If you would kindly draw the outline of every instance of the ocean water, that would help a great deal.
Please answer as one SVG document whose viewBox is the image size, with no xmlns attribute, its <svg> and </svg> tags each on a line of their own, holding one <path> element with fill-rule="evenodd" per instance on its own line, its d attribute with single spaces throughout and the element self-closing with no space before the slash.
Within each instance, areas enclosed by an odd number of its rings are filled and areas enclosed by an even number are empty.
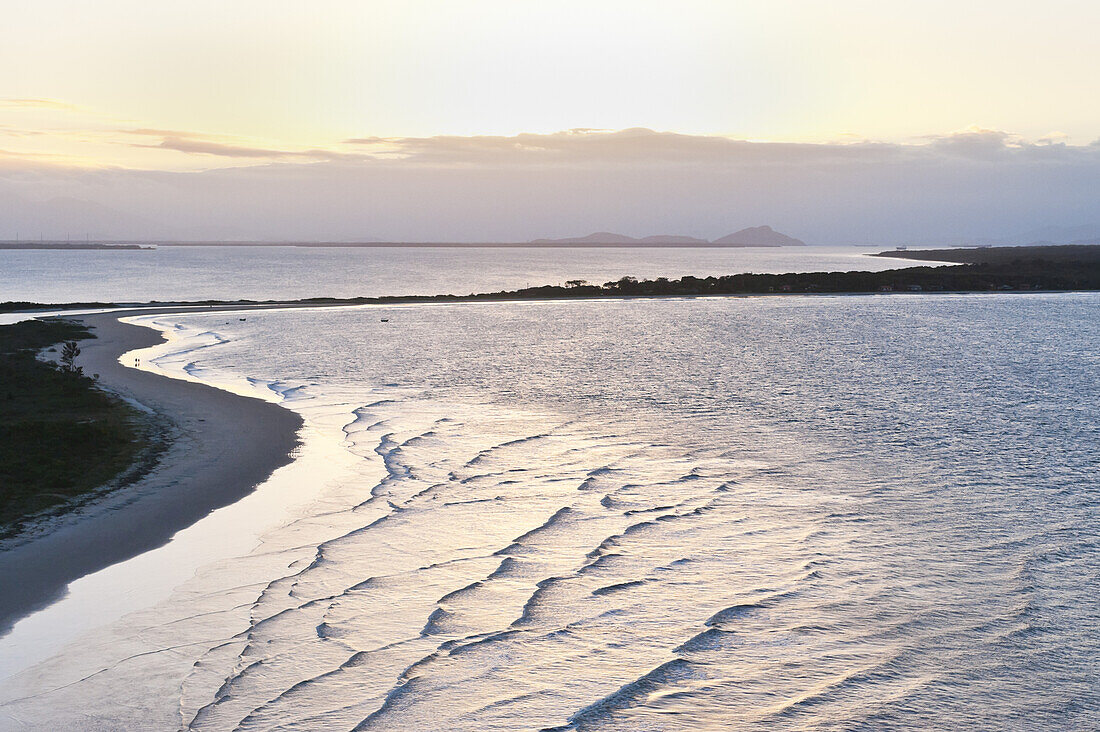
<svg viewBox="0 0 1100 732">
<path fill-rule="evenodd" d="M 325 459 L 278 476 L 287 512 L 264 530 L 253 548 L 203 564 L 164 597 L 85 634 L 0 684 L 0 726 L 247 730 L 710 730 L 766 726 L 779 729 L 1097 729 L 1100 723 L 1100 406 L 1094 388 L 1100 373 L 1100 294 L 988 294 L 496 303 L 248 312 L 245 322 L 222 313 L 147 318 L 172 334 L 147 367 L 277 399 L 307 418 L 307 455 L 326 445 Z"/>
<path fill-rule="evenodd" d="M 642 278 L 722 275 L 748 272 L 767 273 L 864 270 L 877 271 L 905 266 L 900 260 L 867 256 L 879 250 L 862 247 L 817 247 L 730 249 L 699 248 L 591 249 L 547 248 L 308 248 L 283 246 L 243 247 L 160 247 L 148 251 L 95 251 L 0 250 L 0 301 L 23 301 L 43 303 L 181 301 L 212 299 L 296 299 L 321 296 L 344 297 L 419 294 L 467 294 L 584 279 L 597 284 L 633 275 Z"/>
</svg>

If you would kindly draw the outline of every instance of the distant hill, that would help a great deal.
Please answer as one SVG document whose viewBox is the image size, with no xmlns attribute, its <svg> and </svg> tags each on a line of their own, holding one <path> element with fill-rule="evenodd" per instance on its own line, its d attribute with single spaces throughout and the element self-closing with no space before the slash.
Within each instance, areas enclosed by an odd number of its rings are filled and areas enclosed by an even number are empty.
<svg viewBox="0 0 1100 732">
<path fill-rule="evenodd" d="M 795 246 L 806 246 L 804 242 L 775 231 L 769 226 L 763 226 L 747 228 L 715 240 L 713 244 L 736 247 L 772 247 Z"/>
<path fill-rule="evenodd" d="M 583 237 L 579 237 L 556 239 L 539 239 L 531 241 L 532 244 L 625 244 L 637 242 L 638 240 L 632 237 L 609 232 L 597 232 Z"/>
<path fill-rule="evenodd" d="M 642 244 L 666 244 L 681 245 L 685 244 L 694 245 L 706 245 L 710 243 L 708 240 L 685 236 L 671 235 L 657 235 L 653 236 L 648 236 L 638 240 Z"/>
<path fill-rule="evenodd" d="M 745 229 L 713 241 L 683 235 L 657 235 L 637 238 L 610 232 L 597 232 L 586 236 L 557 239 L 537 239 L 528 243 L 536 245 L 601 246 L 701 246 L 724 247 L 760 247 L 805 246 L 804 242 L 775 231 L 768 226 L 762 226 Z"/>
<path fill-rule="evenodd" d="M 692 237 L 675 235 L 660 235 L 637 238 L 610 232 L 597 232 L 586 236 L 557 239 L 538 239 L 529 243 L 536 244 L 605 245 L 651 245 L 658 244 L 681 245 L 687 244 L 694 245 L 706 245 L 710 243 L 706 240 Z"/>
</svg>

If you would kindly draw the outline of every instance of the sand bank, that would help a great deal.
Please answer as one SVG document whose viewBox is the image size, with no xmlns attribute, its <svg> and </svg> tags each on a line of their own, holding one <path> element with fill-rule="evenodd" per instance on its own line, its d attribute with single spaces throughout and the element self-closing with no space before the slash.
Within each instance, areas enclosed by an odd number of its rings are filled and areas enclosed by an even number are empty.
<svg viewBox="0 0 1100 732">
<path fill-rule="evenodd" d="M 63 596 L 69 582 L 164 544 L 178 531 L 248 494 L 277 468 L 290 462 L 302 421 L 297 414 L 272 403 L 124 366 L 117 361 L 122 353 L 163 343 L 163 335 L 152 329 L 118 322 L 119 317 L 156 312 L 145 310 L 76 316 L 93 328 L 97 339 L 83 341 L 79 362 L 88 374 L 98 374 L 101 385 L 149 408 L 170 424 L 173 439 L 154 471 L 100 503 L 67 519 L 56 529 L 0 553 L 0 633 L 6 632 L 15 621 Z"/>
</svg>

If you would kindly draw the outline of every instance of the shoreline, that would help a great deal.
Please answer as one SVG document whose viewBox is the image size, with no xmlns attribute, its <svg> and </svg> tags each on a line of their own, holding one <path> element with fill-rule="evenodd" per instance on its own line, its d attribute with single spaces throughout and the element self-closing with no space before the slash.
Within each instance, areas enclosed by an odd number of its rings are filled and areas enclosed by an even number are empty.
<svg viewBox="0 0 1100 732">
<path fill-rule="evenodd" d="M 95 315 L 125 312 L 127 317 L 167 314 L 230 312 L 258 310 L 286 310 L 336 308 L 376 308 L 410 306 L 440 306 L 474 304 L 504 304 L 566 302 L 607 302 L 645 300 L 743 299 L 768 298 L 778 299 L 840 297 L 936 297 L 953 296 L 1090 294 L 1100 291 L 1092 288 L 1069 289 L 993 290 L 985 289 L 960 290 L 817 292 L 764 292 L 664 294 L 598 295 L 519 297 L 436 296 L 398 296 L 391 298 L 327 298 L 316 301 L 307 300 L 227 301 L 207 302 L 197 301 L 102 304 L 95 304 L 95 312 L 89 313 L 91 306 L 83 303 L 34 303 L 32 309 L 0 310 L 0 324 L 42 317 L 76 319 Z"/>
<path fill-rule="evenodd" d="M 67 310 L 204 310 L 338 306 L 446 304 L 492 302 L 612 300 L 629 299 L 832 296 L 981 294 L 1010 292 L 1032 294 L 1100 291 L 1100 245 L 1086 248 L 1093 258 L 1086 261 L 1033 261 L 1009 265 L 927 260 L 914 267 L 876 271 L 816 272 L 773 274 L 745 274 L 648 280 L 626 277 L 599 285 L 576 279 L 560 284 L 529 286 L 519 289 L 465 294 L 423 294 L 343 297 L 325 296 L 293 299 L 164 301 L 134 302 L 87 302 L 47 303 L 20 301 L 0 302 L 0 315 L 32 317 Z M 872 256 L 889 257 L 887 253 Z"/>
<path fill-rule="evenodd" d="M 47 303 L 18 300 L 0 302 L 0 315 L 75 309 L 138 308 L 219 308 L 336 306 L 591 299 L 792 296 L 895 294 L 965 294 L 991 292 L 1034 293 L 1100 291 L 1100 244 L 1091 245 L 1039 246 L 934 250 L 908 250 L 862 255 L 911 263 L 909 267 L 881 270 L 820 271 L 776 273 L 744 273 L 702 277 L 686 275 L 674 280 L 662 277 L 650 280 L 628 276 L 601 284 L 578 279 L 513 289 L 462 294 L 449 293 L 359 296 L 321 296 L 292 299 L 210 299 L 186 301 L 108 302 L 90 300 L 62 303 Z"/>
<path fill-rule="evenodd" d="M 344 300 L 193 303 L 153 303 L 92 313 L 72 314 L 50 310 L 19 313 L 31 317 L 50 315 L 81 321 L 92 327 L 97 338 L 83 341 L 81 363 L 109 392 L 150 409 L 156 417 L 169 423 L 172 434 L 156 465 L 133 484 L 111 492 L 62 516 L 56 526 L 0 551 L 0 585 L 21 587 L 19 597 L 0 596 L 0 638 L 7 634 L 16 622 L 64 597 L 71 582 L 164 545 L 177 533 L 214 511 L 245 497 L 279 468 L 293 462 L 292 452 L 300 445 L 301 416 L 277 404 L 200 383 L 125 366 L 117 362 L 121 354 L 165 343 L 164 333 L 148 326 L 119 322 L 124 318 L 157 315 L 291 309 L 368 308 L 403 306 L 635 300 L 829 296 L 1013 294 L 1073 294 L 1092 290 L 1034 290 L 1030 291 L 962 291 L 873 293 L 867 292 L 669 294 L 556 297 L 430 297 L 365 302 Z"/>
<path fill-rule="evenodd" d="M 277 404 L 228 392 L 211 386 L 124 366 L 118 360 L 122 354 L 165 342 L 164 334 L 154 328 L 119 322 L 119 318 L 157 313 L 153 308 L 69 317 L 91 326 L 96 338 L 82 342 L 80 362 L 87 373 L 99 373 L 99 382 L 109 392 L 145 406 L 171 425 L 173 434 L 157 465 L 133 484 L 113 492 L 63 517 L 55 528 L 27 538 L 0 552 L 0 586 L 20 589 L 0 595 L 0 635 L 8 633 L 17 621 L 61 599 L 75 580 L 168 543 L 174 535 L 215 510 L 245 497 L 280 467 L 292 462 L 303 421 L 298 414 Z M 212 308 L 193 308 L 208 313 Z"/>
</svg>

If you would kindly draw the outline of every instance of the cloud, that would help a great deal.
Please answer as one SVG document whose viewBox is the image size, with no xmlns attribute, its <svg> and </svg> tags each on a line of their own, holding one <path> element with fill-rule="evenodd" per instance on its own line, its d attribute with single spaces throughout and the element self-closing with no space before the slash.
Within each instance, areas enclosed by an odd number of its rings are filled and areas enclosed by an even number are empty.
<svg viewBox="0 0 1100 732">
<path fill-rule="evenodd" d="M 1095 191 L 1100 189 L 1100 145 L 1078 146 L 1027 141 L 1004 131 L 973 128 L 903 144 L 861 141 L 829 144 L 769 143 L 647 130 L 580 130 L 511 136 L 358 138 L 334 150 L 255 145 L 238 139 L 167 130 L 133 130 L 127 143 L 238 163 L 234 166 L 195 172 L 67 169 L 44 163 L 30 172 L 31 162 L 0 160 L 0 203 L 8 193 L 31 201 L 63 197 L 85 199 L 126 216 L 140 215 L 142 235 L 150 238 L 347 239 L 498 241 L 579 235 L 606 229 L 636 236 L 667 232 L 712 239 L 745 226 L 767 224 L 811 243 L 865 243 L 885 245 L 934 241 L 957 242 L 1052 226 L 1095 222 Z M 14 204 L 10 221 L 0 217 L 0 239 L 4 226 L 37 229 Z M 131 236 L 137 224 L 118 225 Z M 109 232 L 98 218 L 95 230 Z"/>
<path fill-rule="evenodd" d="M 482 165 L 540 165 L 613 164 L 684 165 L 782 161 L 794 154 L 825 158 L 848 157 L 855 153 L 854 146 L 773 143 L 763 144 L 717 136 L 692 135 L 639 128 L 612 131 L 581 128 L 549 134 L 528 133 L 511 136 L 366 137 L 349 139 L 344 143 L 415 163 Z M 867 144 L 864 153 L 875 146 Z"/>
<path fill-rule="evenodd" d="M 37 167 L 43 167 L 62 175 L 67 175 L 75 171 L 71 164 L 71 159 L 62 154 L 48 152 L 26 151 L 20 151 L 4 149 L 0 149 L 0 177 L 6 172 L 17 168 L 21 170 L 31 170 Z"/>
<path fill-rule="evenodd" d="M 325 161 L 348 160 L 364 160 L 372 157 L 362 153 L 348 153 L 330 150 L 316 149 L 301 150 L 268 148 L 222 142 L 197 133 L 178 132 L 148 129 L 129 130 L 130 134 L 161 136 L 161 142 L 154 144 L 131 143 L 132 147 L 165 149 L 183 153 L 247 159 Z"/>
<path fill-rule="evenodd" d="M 82 109 L 78 106 L 58 100 L 43 98 L 0 98 L 0 107 L 25 109 L 32 108 L 57 110 L 66 111 L 77 111 Z"/>
<path fill-rule="evenodd" d="M 1058 131 L 1052 131 L 1037 139 L 1035 143 L 1042 145 L 1065 145 L 1069 144 L 1070 136 L 1066 133 Z"/>
<path fill-rule="evenodd" d="M 4 135 L 14 137 L 37 137 L 47 134 L 41 130 L 33 129 L 21 128 L 9 125 L 0 124 L 0 135 Z"/>
<path fill-rule="evenodd" d="M 229 157 L 256 158 L 283 158 L 294 157 L 294 153 L 278 150 L 225 144 L 189 137 L 165 137 L 156 147 L 180 152 L 222 156 Z M 146 145 L 135 145 L 141 147 L 151 147 Z"/>
<path fill-rule="evenodd" d="M 217 136 L 191 131 L 186 131 L 150 128 L 128 128 L 120 131 L 126 134 L 142 136 L 166 137 L 196 139 L 213 139 Z"/>
<path fill-rule="evenodd" d="M 362 137 L 345 140 L 345 144 L 370 151 L 376 159 L 402 160 L 413 164 L 484 166 L 599 166 L 614 165 L 637 166 L 723 166 L 853 164 L 899 162 L 921 160 L 932 163 L 951 157 L 983 159 L 1016 154 L 1036 155 L 1051 147 L 1048 138 L 1032 144 L 1004 131 L 971 128 L 950 134 L 926 137 L 913 144 L 884 143 L 862 140 L 830 144 L 753 142 L 718 136 L 692 135 L 637 128 L 617 131 L 579 129 L 547 134 L 522 134 L 511 136 Z"/>
<path fill-rule="evenodd" d="M 1001 155 L 1013 149 L 1017 149 L 1025 146 L 1017 137 L 1001 130 L 987 129 L 972 127 L 945 135 L 931 136 L 925 137 L 931 150 L 964 157 L 979 159 Z"/>
</svg>

